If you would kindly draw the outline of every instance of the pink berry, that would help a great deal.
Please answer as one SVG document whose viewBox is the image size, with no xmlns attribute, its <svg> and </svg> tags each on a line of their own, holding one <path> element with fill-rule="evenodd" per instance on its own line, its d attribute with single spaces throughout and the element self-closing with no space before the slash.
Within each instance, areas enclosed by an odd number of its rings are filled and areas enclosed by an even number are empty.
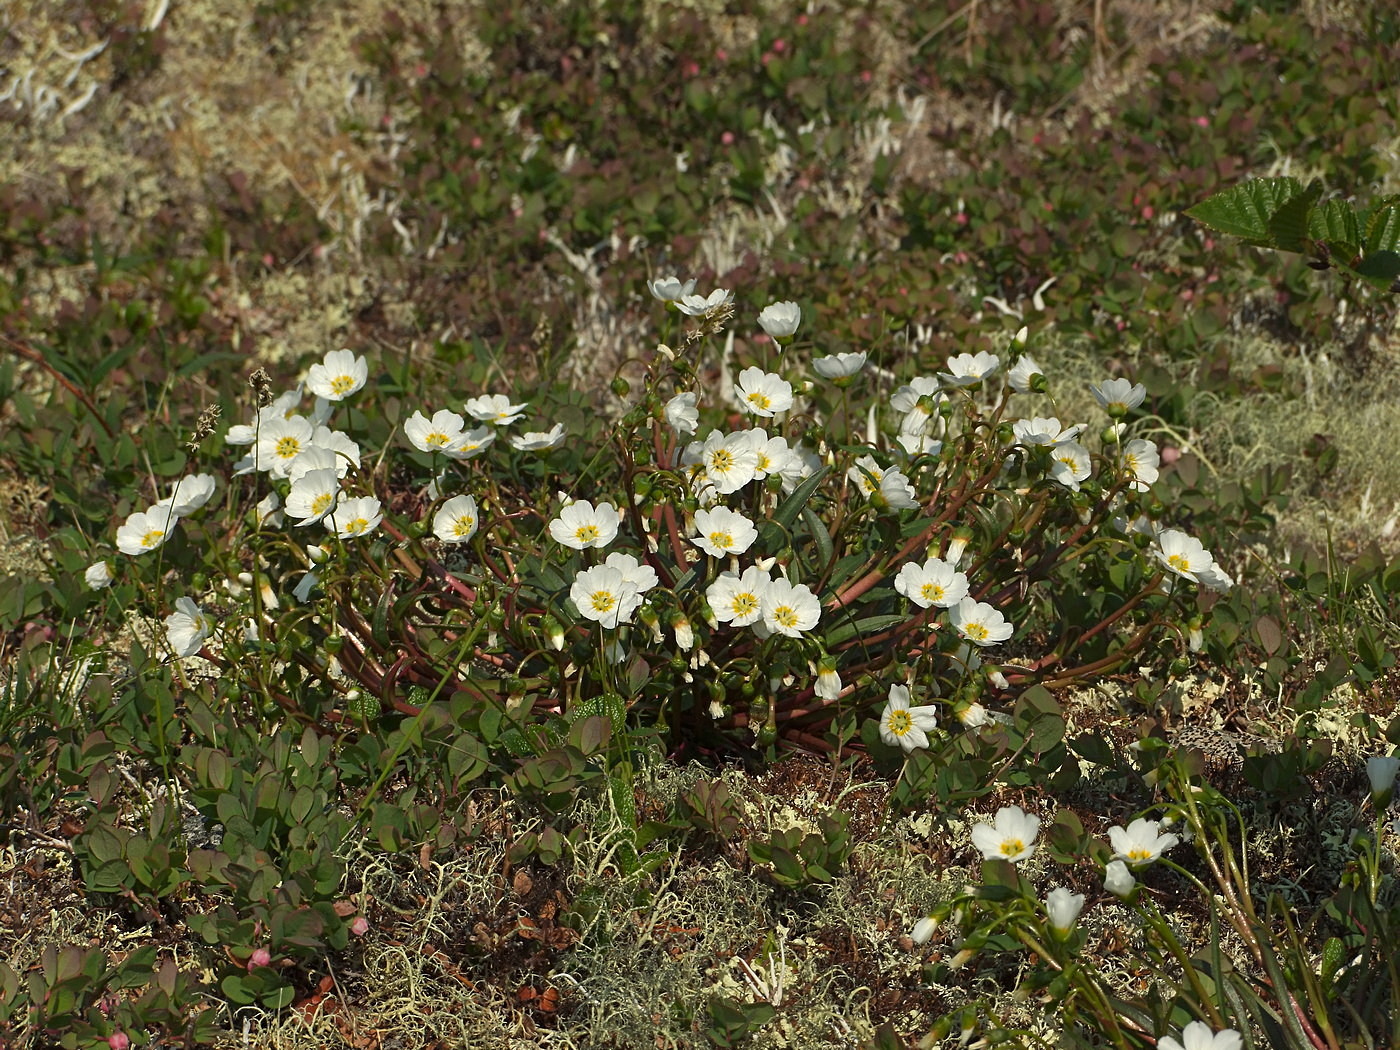
<svg viewBox="0 0 1400 1050">
<path fill-rule="evenodd" d="M 356 936 L 362 936 L 368 932 L 370 925 L 367 919 L 363 916 L 358 916 L 350 925 L 350 932 Z"/>
<path fill-rule="evenodd" d="M 107 1043 L 111 1050 L 127 1050 L 130 1046 L 130 1039 L 124 1032 L 118 1031 L 108 1037 Z"/>
<path fill-rule="evenodd" d="M 271 965 L 271 956 L 269 951 L 265 948 L 259 948 L 254 950 L 250 957 L 247 965 L 250 971 L 257 967 L 265 967 Z"/>
<path fill-rule="evenodd" d="M 732 145 L 735 140 L 735 137 L 731 131 L 724 131 L 721 136 L 721 143 L 726 146 Z"/>
<path fill-rule="evenodd" d="M 786 48 L 786 43 L 784 39 L 778 38 L 773 42 L 772 47 L 773 52 L 781 54 Z"/>
</svg>

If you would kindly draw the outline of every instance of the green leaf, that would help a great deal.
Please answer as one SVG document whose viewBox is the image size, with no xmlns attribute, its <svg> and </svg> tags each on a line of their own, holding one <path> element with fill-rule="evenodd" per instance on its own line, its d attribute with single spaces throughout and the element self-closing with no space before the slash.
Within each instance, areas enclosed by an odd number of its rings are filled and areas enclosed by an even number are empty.
<svg viewBox="0 0 1400 1050">
<path fill-rule="evenodd" d="M 1305 191 L 1281 202 L 1268 220 L 1268 224 L 1272 247 L 1283 250 L 1304 253 L 1308 247 L 1308 237 L 1310 226 L 1310 215 L 1314 204 L 1321 195 L 1322 189 L 1320 182 L 1314 180 Z"/>
<path fill-rule="evenodd" d="M 786 500 L 776 510 L 770 520 L 778 523 L 784 531 L 790 533 L 795 521 L 830 469 L 824 466 L 802 482 Z"/>
<path fill-rule="evenodd" d="M 1313 209 L 1308 217 L 1308 233 L 1313 240 L 1323 242 L 1339 262 L 1347 262 L 1360 251 L 1361 239 L 1358 218 L 1352 205 L 1345 201 L 1335 198 L 1323 202 Z"/>
<path fill-rule="evenodd" d="M 1298 180 L 1291 177 L 1252 180 L 1215 194 L 1186 211 L 1187 215 L 1218 232 L 1242 238 L 1261 247 L 1280 247 L 1276 240 L 1277 232 L 1270 225 L 1284 204 L 1303 195 L 1304 191 Z M 1297 232 L 1299 239 L 1307 229 L 1304 224 Z"/>
</svg>

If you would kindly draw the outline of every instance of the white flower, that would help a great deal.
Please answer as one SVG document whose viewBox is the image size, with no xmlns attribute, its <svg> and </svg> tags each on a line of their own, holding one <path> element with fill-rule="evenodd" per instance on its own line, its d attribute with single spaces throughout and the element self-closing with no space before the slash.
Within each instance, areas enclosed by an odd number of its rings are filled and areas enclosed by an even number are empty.
<svg viewBox="0 0 1400 1050">
<path fill-rule="evenodd" d="M 958 706 L 954 712 L 960 723 L 966 728 L 973 729 L 989 724 L 994 720 L 982 703 L 973 702 Z"/>
<path fill-rule="evenodd" d="M 979 823 L 971 829 L 972 844 L 989 860 L 1004 859 L 1014 862 L 1026 859 L 1033 854 L 1041 821 L 1039 817 L 1028 814 L 1019 806 L 1002 807 L 994 817 L 993 823 Z"/>
<path fill-rule="evenodd" d="M 273 491 L 268 493 L 255 507 L 255 513 L 259 522 L 274 528 L 280 527 L 283 522 L 283 513 L 280 509 L 280 499 L 277 493 Z"/>
<path fill-rule="evenodd" d="M 703 443 L 694 443 L 686 449 L 688 458 L 694 449 L 696 456 L 695 461 L 703 465 L 704 480 L 713 486 L 716 492 L 723 495 L 733 493 L 754 479 L 758 461 L 758 457 L 744 431 L 726 436 L 714 429 Z"/>
<path fill-rule="evenodd" d="M 925 944 L 930 940 L 938 925 L 932 916 L 923 916 L 915 925 L 910 934 L 910 939 L 919 946 Z"/>
<path fill-rule="evenodd" d="M 605 559 L 605 565 L 614 569 L 621 573 L 624 580 L 634 587 L 640 596 L 657 585 L 659 581 L 657 574 L 650 566 L 640 562 L 634 556 L 623 553 L 612 553 Z"/>
<path fill-rule="evenodd" d="M 1000 612 L 987 603 L 977 601 L 970 597 L 965 597 L 949 609 L 949 620 L 959 635 L 966 640 L 980 646 L 987 646 L 1004 641 L 1012 635 L 1013 629 Z"/>
<path fill-rule="evenodd" d="M 815 696 L 824 700 L 833 701 L 839 698 L 844 686 L 833 658 L 827 657 L 820 662 L 813 690 Z"/>
<path fill-rule="evenodd" d="M 717 289 L 707 296 L 689 293 L 683 295 L 676 301 L 677 307 L 680 311 L 690 316 L 709 316 L 718 311 L 729 303 L 733 297 L 727 289 Z"/>
<path fill-rule="evenodd" d="M 864 456 L 857 459 L 852 467 L 848 468 L 846 475 L 847 479 L 854 485 L 868 498 L 872 498 L 880 491 L 881 483 L 885 474 L 885 470 L 872 456 Z"/>
<path fill-rule="evenodd" d="M 548 432 L 539 432 L 531 431 L 519 436 L 512 435 L 509 439 L 510 443 L 516 450 L 526 452 L 540 452 L 555 448 L 562 443 L 566 433 L 563 423 L 556 423 Z"/>
<path fill-rule="evenodd" d="M 314 427 L 306 417 L 295 415 L 290 417 L 268 419 L 261 424 L 251 457 L 251 468 L 261 471 L 267 471 L 273 478 L 287 478 L 291 462 L 301 453 L 313 445 Z"/>
<path fill-rule="evenodd" d="M 765 430 L 754 428 L 739 433 L 746 436 L 757 457 L 754 475 L 755 480 L 762 480 L 772 473 L 782 473 L 792 458 L 793 454 L 785 438 L 780 435 L 769 438 Z"/>
<path fill-rule="evenodd" d="M 1146 388 L 1141 384 L 1133 384 L 1122 378 L 1114 378 L 1097 385 L 1091 385 L 1091 391 L 1098 402 L 1111 416 L 1124 416 L 1129 410 L 1137 407 L 1145 400 Z"/>
<path fill-rule="evenodd" d="M 698 394 L 690 391 L 673 396 L 665 405 L 664 412 L 667 423 L 680 434 L 687 435 L 694 433 L 698 426 Z"/>
<path fill-rule="evenodd" d="M 754 366 L 745 369 L 740 373 L 735 389 L 742 409 L 760 417 L 769 418 L 780 412 L 787 411 L 793 404 L 792 385 L 776 374 L 767 373 L 761 368 Z"/>
<path fill-rule="evenodd" d="M 1192 582 L 1198 582 L 1198 575 L 1210 569 L 1214 564 L 1213 558 L 1203 547 L 1199 540 L 1179 530 L 1165 529 L 1157 536 L 1157 546 L 1152 553 L 1169 571 Z"/>
<path fill-rule="evenodd" d="M 741 574 L 730 572 L 723 573 L 706 589 L 706 598 L 716 621 L 730 623 L 736 627 L 748 626 L 759 620 L 762 614 L 762 597 L 771 581 L 769 574 L 756 566 L 750 566 Z"/>
<path fill-rule="evenodd" d="M 940 378 L 949 386 L 960 387 L 975 385 L 991 375 L 999 367 L 1000 361 L 998 356 L 985 351 L 980 351 L 975 354 L 962 353 L 949 358 L 947 362 L 949 371 L 939 373 Z"/>
<path fill-rule="evenodd" d="M 1084 429 L 1083 423 L 1063 429 L 1057 417 L 1033 417 L 1029 419 L 1020 419 L 1013 422 L 1012 429 L 1016 443 L 1026 446 L 1056 446 L 1074 441 Z"/>
<path fill-rule="evenodd" d="M 99 590 L 110 586 L 114 579 L 107 561 L 99 561 L 88 567 L 84 573 L 84 578 L 88 587 L 94 590 Z"/>
<path fill-rule="evenodd" d="M 157 502 L 152 509 L 170 508 L 177 517 L 184 517 L 203 507 L 212 496 L 216 488 L 216 478 L 209 474 L 199 474 L 181 478 L 174 486 L 170 496 Z"/>
<path fill-rule="evenodd" d="M 262 423 L 274 418 L 288 418 L 295 413 L 301 399 L 301 385 L 293 390 L 285 392 L 277 397 L 272 403 L 257 410 L 253 424 L 237 424 L 230 426 L 225 436 L 226 443 L 232 445 L 248 445 L 256 441 Z"/>
<path fill-rule="evenodd" d="M 342 466 L 348 467 L 348 463 L 331 450 L 314 445 L 312 445 L 296 456 L 287 467 L 287 475 L 293 485 L 307 474 L 314 471 L 329 470 L 338 478 L 343 476 Z"/>
<path fill-rule="evenodd" d="M 434 514 L 432 525 L 434 535 L 440 540 L 447 543 L 460 543 L 468 540 L 477 532 L 479 521 L 479 510 L 474 497 L 468 494 L 463 494 L 451 498 L 444 502 Z"/>
<path fill-rule="evenodd" d="M 414 447 L 421 451 L 428 452 L 452 453 L 461 445 L 464 435 L 464 418 L 459 414 L 444 409 L 436 411 L 430 419 L 417 410 L 403 425 L 404 435 Z"/>
<path fill-rule="evenodd" d="M 324 519 L 335 507 L 340 491 L 340 483 L 333 468 L 310 470 L 294 481 L 286 499 L 285 508 L 288 514 L 301 519 L 296 522 L 296 526 L 305 526 Z"/>
<path fill-rule="evenodd" d="M 328 352 L 321 363 L 310 366 L 305 385 L 312 393 L 329 401 L 340 401 L 361 389 L 367 381 L 368 372 L 365 358 L 357 356 L 347 348 Z"/>
<path fill-rule="evenodd" d="M 1234 584 L 1233 578 L 1220 567 L 1218 563 L 1213 561 L 1210 565 L 1197 573 L 1198 582 L 1205 585 L 1208 589 L 1222 593 L 1229 590 Z"/>
<path fill-rule="evenodd" d="M 312 447 L 328 451 L 335 455 L 337 475 L 343 478 L 352 466 L 358 469 L 360 465 L 360 455 L 359 446 L 346 434 L 323 425 L 316 425 L 312 439 Z"/>
<path fill-rule="evenodd" d="M 463 407 L 474 419 L 494 425 L 505 425 L 516 422 L 521 416 L 528 403 L 513 404 L 506 395 L 482 395 L 468 400 Z"/>
<path fill-rule="evenodd" d="M 1111 827 L 1108 832 L 1115 858 L 1123 861 L 1133 868 L 1143 867 L 1158 859 L 1164 851 L 1180 843 L 1180 837 L 1174 833 L 1160 834 L 1160 822 L 1138 817 L 1125 828 L 1118 826 Z"/>
<path fill-rule="evenodd" d="M 764 590 L 761 599 L 763 623 L 767 630 L 795 638 L 816 626 L 820 616 L 820 605 L 815 595 L 805 585 L 793 584 L 781 577 L 771 581 Z"/>
<path fill-rule="evenodd" d="M 373 497 L 364 496 L 343 499 L 323 521 L 326 528 L 340 538 L 348 538 L 365 535 L 377 527 L 383 519 L 380 501 Z"/>
<path fill-rule="evenodd" d="M 800 306 L 793 301 L 781 301 L 770 304 L 758 314 L 758 322 L 765 333 L 775 340 L 781 340 L 792 336 L 800 324 L 801 316 Z"/>
<path fill-rule="evenodd" d="M 696 283 L 695 278 L 683 282 L 675 275 L 648 281 L 648 287 L 654 298 L 664 302 L 671 302 L 679 300 L 693 293 Z"/>
<path fill-rule="evenodd" d="M 636 586 L 625 578 L 621 569 L 606 564 L 581 571 L 576 577 L 570 589 L 570 597 L 582 616 L 608 628 L 617 627 L 619 623 L 629 622 L 641 601 Z"/>
<path fill-rule="evenodd" d="M 813 370 L 821 377 L 830 380 L 839 380 L 855 375 L 864 368 L 868 356 L 866 352 L 843 352 L 818 358 L 812 361 Z"/>
<path fill-rule="evenodd" d="M 901 432 L 896 439 L 905 454 L 912 458 L 922 455 L 931 455 L 936 456 L 940 453 L 944 442 L 932 438 L 924 433 Z"/>
<path fill-rule="evenodd" d="M 1126 898 L 1133 892 L 1136 886 L 1136 880 L 1129 870 L 1128 866 L 1121 860 L 1111 860 L 1106 868 L 1104 878 L 1104 886 L 1107 891 L 1119 897 Z"/>
<path fill-rule="evenodd" d="M 1080 491 L 1080 483 L 1091 475 L 1091 463 L 1088 451 L 1077 442 L 1071 441 L 1066 443 L 1056 445 L 1051 453 L 1049 477 L 1074 492 Z"/>
<path fill-rule="evenodd" d="M 810 449 L 800 445 L 789 449 L 787 456 L 778 467 L 777 471 L 781 477 L 782 492 L 790 494 L 804 480 L 810 477 L 823 467 L 821 459 Z"/>
<path fill-rule="evenodd" d="M 909 707 L 910 692 L 907 686 L 893 683 L 889 688 L 887 704 L 880 719 L 880 737 L 889 746 L 898 746 L 907 752 L 920 748 L 927 748 L 929 743 L 927 733 L 937 727 L 936 706 Z"/>
<path fill-rule="evenodd" d="M 883 474 L 880 480 L 878 496 L 871 498 L 877 507 L 882 505 L 890 509 L 910 509 L 918 506 L 914 488 L 905 474 L 895 469 L 888 469 Z"/>
<path fill-rule="evenodd" d="M 1033 376 L 1039 374 L 1043 376 L 1044 370 L 1030 354 L 1022 354 L 1014 365 L 1008 372 L 1008 381 L 1013 390 L 1020 393 L 1026 393 L 1031 392 L 1031 382 Z"/>
<path fill-rule="evenodd" d="M 1400 757 L 1392 756 L 1373 756 L 1367 758 L 1366 767 L 1372 800 L 1378 811 L 1387 807 L 1393 794 L 1397 774 L 1400 774 Z"/>
<path fill-rule="evenodd" d="M 174 653 L 183 658 L 195 655 L 213 631 L 213 621 L 190 597 L 182 597 L 176 600 L 176 611 L 165 619 L 167 641 Z"/>
<path fill-rule="evenodd" d="M 453 453 L 453 459 L 469 459 L 479 454 L 495 440 L 496 432 L 488 425 L 482 427 L 466 431 L 463 436 L 461 444 Z"/>
<path fill-rule="evenodd" d="M 925 434 L 931 429 L 934 415 L 949 398 L 943 393 L 937 377 L 915 377 L 910 383 L 897 389 L 890 399 L 890 407 L 902 416 L 900 427 L 901 434 Z"/>
<path fill-rule="evenodd" d="M 1237 1031 L 1227 1029 L 1215 1034 L 1209 1025 L 1201 1021 L 1194 1021 L 1184 1026 L 1181 1043 L 1169 1036 L 1162 1037 L 1158 1042 L 1158 1050 L 1239 1050 L 1242 1044 L 1242 1036 Z"/>
<path fill-rule="evenodd" d="M 159 547 L 165 543 L 179 519 L 170 508 L 153 508 L 131 514 L 116 532 L 116 542 L 118 549 L 124 554 L 136 556 Z"/>
<path fill-rule="evenodd" d="M 1122 446 L 1121 455 L 1122 465 L 1135 476 L 1131 487 L 1140 492 L 1148 491 L 1151 483 L 1157 481 L 1159 476 L 1160 457 L 1158 449 L 1154 442 L 1144 439 L 1132 439 Z"/>
<path fill-rule="evenodd" d="M 301 604 L 306 604 L 311 592 L 319 583 L 319 575 L 313 571 L 307 571 L 301 578 L 294 588 L 292 593 L 294 600 Z"/>
<path fill-rule="evenodd" d="M 968 594 L 969 582 L 965 574 L 957 570 L 950 564 L 938 558 L 930 558 L 922 566 L 911 563 L 904 564 L 895 578 L 895 589 L 921 608 L 931 607 L 950 608 L 960 603 Z"/>
<path fill-rule="evenodd" d="M 749 548 L 757 537 L 757 529 L 747 517 L 726 507 L 717 506 L 708 510 L 703 509 L 696 512 L 694 522 L 699 534 L 690 540 L 713 558 L 740 554 Z"/>
<path fill-rule="evenodd" d="M 1047 913 L 1052 929 L 1062 936 L 1068 934 L 1075 924 L 1084 906 L 1085 898 L 1083 894 L 1075 893 L 1064 887 L 1058 887 L 1049 891 L 1046 902 Z"/>
<path fill-rule="evenodd" d="M 564 507 L 558 517 L 549 522 L 549 532 L 557 542 L 577 550 L 606 547 L 617 536 L 619 524 L 617 509 L 610 503 L 601 503 L 595 508 L 590 501 L 581 500 Z"/>
</svg>

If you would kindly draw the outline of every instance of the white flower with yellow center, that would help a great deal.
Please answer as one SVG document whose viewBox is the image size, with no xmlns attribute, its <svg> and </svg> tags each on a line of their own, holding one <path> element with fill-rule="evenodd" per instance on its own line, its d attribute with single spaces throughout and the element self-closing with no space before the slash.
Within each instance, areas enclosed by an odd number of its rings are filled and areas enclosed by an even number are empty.
<svg viewBox="0 0 1400 1050">
<path fill-rule="evenodd" d="M 968 595 L 969 583 L 965 574 L 957 570 L 950 564 L 938 558 L 930 558 L 922 565 L 906 563 L 895 577 L 895 589 L 921 608 L 937 607 L 950 608 L 958 604 Z"/>
<path fill-rule="evenodd" d="M 373 497 L 363 496 L 344 499 L 322 520 L 328 531 L 343 539 L 366 535 L 377 527 L 383 519 L 380 501 Z"/>
<path fill-rule="evenodd" d="M 1030 354 L 1021 354 L 1016 363 L 1008 372 L 1008 381 L 1013 390 L 1019 393 L 1027 393 L 1032 392 L 1031 382 L 1034 376 L 1038 374 L 1043 376 L 1044 370 Z"/>
<path fill-rule="evenodd" d="M 285 418 L 273 418 L 262 423 L 251 457 L 251 464 L 254 469 L 268 472 L 273 478 L 285 478 L 289 476 L 289 467 L 294 459 L 313 444 L 314 428 L 310 421 L 298 415 Z"/>
<path fill-rule="evenodd" d="M 205 640 L 213 633 L 214 625 L 212 618 L 201 610 L 193 600 L 187 597 L 182 597 L 176 600 L 176 611 L 165 619 L 167 641 L 175 655 L 183 658 L 192 656 L 199 652 Z"/>
<path fill-rule="evenodd" d="M 575 578 L 570 590 L 570 598 L 584 618 L 598 622 L 602 627 L 615 628 L 622 622 L 629 622 L 640 601 L 636 586 L 627 581 L 620 569 L 605 564 L 581 571 Z"/>
<path fill-rule="evenodd" d="M 950 357 L 947 362 L 949 371 L 938 374 L 946 385 L 953 387 L 966 387 L 979 383 L 994 373 L 1001 363 L 998 356 L 985 351 L 974 354 L 963 353 Z"/>
<path fill-rule="evenodd" d="M 554 539 L 563 545 L 577 550 L 606 547 L 617 536 L 619 525 L 617 510 L 612 504 L 604 502 L 595 507 L 590 501 L 580 500 L 563 508 L 558 517 L 549 522 L 549 532 Z"/>
<path fill-rule="evenodd" d="M 446 543 L 461 543 L 470 539 L 477 531 L 479 523 L 479 510 L 475 498 L 467 493 L 450 498 L 444 502 L 434 514 L 432 525 L 434 535 L 440 540 Z"/>
<path fill-rule="evenodd" d="M 712 557 L 741 554 L 748 549 L 757 537 L 757 529 L 747 517 L 726 507 L 718 506 L 707 510 L 703 509 L 696 512 L 694 522 L 699 535 L 691 537 L 691 541 Z"/>
<path fill-rule="evenodd" d="M 1025 859 L 1033 854 L 1041 822 L 1039 817 L 1027 813 L 1019 806 L 1002 807 L 996 814 L 992 823 L 979 823 L 971 829 L 972 844 L 989 860 L 1004 859 L 1014 863 Z"/>
<path fill-rule="evenodd" d="M 977 601 L 969 596 L 962 599 L 949 609 L 949 620 L 960 637 L 979 646 L 989 646 L 1006 640 L 1012 635 L 1013 629 L 1000 612 L 987 603 Z"/>
<path fill-rule="evenodd" d="M 712 485 L 715 491 L 722 495 L 733 493 L 754 479 L 758 463 L 758 456 L 745 432 L 725 435 L 714 429 L 703 443 L 694 443 L 686 449 L 687 459 L 694 453 L 693 461 L 703 466 L 703 477 L 696 480 Z"/>
<path fill-rule="evenodd" d="M 771 418 L 777 414 L 788 410 L 794 404 L 791 384 L 777 375 L 754 366 L 744 369 L 740 374 L 735 388 L 742 409 L 760 417 Z"/>
<path fill-rule="evenodd" d="M 751 566 L 739 574 L 732 572 L 724 572 L 706 589 L 706 598 L 716 621 L 729 623 L 736 627 L 748 626 L 758 621 L 762 614 L 762 596 L 771 581 L 769 574 L 756 566 Z"/>
<path fill-rule="evenodd" d="M 296 526 L 304 526 L 323 520 L 335 507 L 340 491 L 339 480 L 333 468 L 311 470 L 303 474 L 294 482 L 286 499 L 285 508 L 287 513 L 300 519 L 296 522 Z"/>
<path fill-rule="evenodd" d="M 136 556 L 158 548 L 167 541 L 179 519 L 170 508 L 153 508 L 131 514 L 117 531 L 116 536 L 117 547 L 124 554 Z"/>
<path fill-rule="evenodd" d="M 1080 491 L 1080 483 L 1091 475 L 1091 462 L 1088 450 L 1075 441 L 1056 445 L 1051 452 L 1049 477 L 1074 492 Z"/>
<path fill-rule="evenodd" d="M 465 410 L 476 420 L 499 426 L 513 423 L 519 419 L 528 403 L 513 404 L 506 395 L 495 394 L 479 396 L 468 400 L 465 404 Z"/>
<path fill-rule="evenodd" d="M 1138 492 L 1146 492 L 1159 477 L 1160 455 L 1156 444 L 1147 439 L 1133 439 L 1123 444 L 1121 452 L 1121 460 L 1123 467 L 1133 475 L 1132 487 Z"/>
<path fill-rule="evenodd" d="M 761 597 L 762 621 L 768 631 L 795 638 L 816 626 L 820 616 L 820 605 L 815 595 L 804 585 L 792 583 L 781 577 L 772 581 L 765 589 Z"/>
<path fill-rule="evenodd" d="M 463 440 L 465 422 L 463 416 L 445 409 L 435 412 L 431 418 L 425 417 L 421 411 L 416 411 L 403 425 L 404 435 L 417 450 L 432 453 L 453 453 Z"/>
<path fill-rule="evenodd" d="M 1160 822 L 1139 817 L 1131 822 L 1126 829 L 1120 826 L 1110 827 L 1108 833 L 1114 852 L 1113 856 L 1133 868 L 1140 868 L 1157 860 L 1165 850 L 1172 848 L 1180 842 L 1179 836 L 1173 833 L 1164 834 L 1160 833 Z"/>
<path fill-rule="evenodd" d="M 927 734 L 937 726 L 936 707 L 930 706 L 910 707 L 910 690 L 906 685 L 892 684 L 889 688 L 887 704 L 881 716 L 880 725 L 880 737 L 887 745 L 900 747 L 906 752 L 919 748 L 927 748 L 929 743 Z"/>
<path fill-rule="evenodd" d="M 1199 582 L 1199 575 L 1208 571 L 1214 566 L 1214 559 L 1204 548 L 1199 540 L 1177 529 L 1165 529 L 1157 536 L 1157 546 L 1151 552 L 1169 571 L 1192 582 Z"/>
<path fill-rule="evenodd" d="M 321 363 L 312 365 L 308 372 L 305 385 L 312 393 L 329 401 L 340 401 L 361 389 L 366 384 L 368 372 L 366 360 L 346 348 L 328 352 Z"/>
<path fill-rule="evenodd" d="M 729 304 L 732 299 L 732 294 L 727 289 L 716 289 L 707 296 L 690 293 L 685 294 L 675 301 L 678 310 L 690 316 L 709 317 L 718 312 Z"/>
</svg>

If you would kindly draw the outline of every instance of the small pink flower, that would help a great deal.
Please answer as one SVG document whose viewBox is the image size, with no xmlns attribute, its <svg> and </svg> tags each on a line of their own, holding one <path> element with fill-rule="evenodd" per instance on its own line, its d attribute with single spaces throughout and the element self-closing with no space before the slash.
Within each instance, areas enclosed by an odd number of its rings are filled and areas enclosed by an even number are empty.
<svg viewBox="0 0 1400 1050">
<path fill-rule="evenodd" d="M 697 76 L 700 72 L 700 65 L 692 60 L 685 65 L 684 70 L 686 76 L 690 77 Z"/>
<path fill-rule="evenodd" d="M 785 51 L 786 47 L 785 39 L 779 38 L 772 43 L 772 51 L 780 54 Z"/>
<path fill-rule="evenodd" d="M 721 143 L 726 146 L 729 146 L 733 144 L 735 140 L 734 134 L 730 131 L 724 131 L 721 136 Z"/>
<path fill-rule="evenodd" d="M 258 948 L 253 951 L 248 961 L 247 967 L 250 972 L 257 967 L 265 967 L 271 965 L 271 956 L 269 951 L 265 948 Z"/>
<path fill-rule="evenodd" d="M 130 1039 L 123 1031 L 118 1031 L 107 1037 L 107 1043 L 111 1050 L 127 1050 L 130 1046 Z"/>
<path fill-rule="evenodd" d="M 358 916 L 350 925 L 350 932 L 356 936 L 362 936 L 368 932 L 370 925 L 367 919 L 363 916 Z"/>
<path fill-rule="evenodd" d="M 807 14 L 803 13 L 796 17 L 795 21 L 798 26 L 804 26 L 808 24 L 809 19 Z"/>
<path fill-rule="evenodd" d="M 954 215 L 954 221 L 956 225 L 963 226 L 967 225 L 969 221 L 968 215 L 964 212 L 959 212 Z"/>
<path fill-rule="evenodd" d="M 1209 119 L 1205 116 L 1199 116 L 1195 118 L 1195 123 L 1199 126 L 1204 128 L 1209 126 Z"/>
<path fill-rule="evenodd" d="M 1151 220 L 1155 214 L 1155 209 L 1150 205 L 1142 207 L 1141 215 L 1144 220 Z"/>
<path fill-rule="evenodd" d="M 863 83 L 870 83 L 873 78 L 872 70 L 866 70 L 862 70 L 860 74 L 860 78 Z"/>
<path fill-rule="evenodd" d="M 727 61 L 727 51 L 722 48 L 717 48 L 715 52 L 716 61 L 723 62 Z"/>
</svg>

